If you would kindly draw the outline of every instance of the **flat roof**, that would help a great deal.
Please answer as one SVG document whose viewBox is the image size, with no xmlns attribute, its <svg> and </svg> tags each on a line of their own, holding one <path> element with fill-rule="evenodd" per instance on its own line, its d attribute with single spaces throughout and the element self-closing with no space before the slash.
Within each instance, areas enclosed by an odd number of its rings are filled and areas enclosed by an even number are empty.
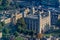
<svg viewBox="0 0 60 40">
<path fill-rule="evenodd" d="M 38 19 L 38 16 L 36 15 L 30 14 L 25 17 L 27 18 Z"/>
</svg>

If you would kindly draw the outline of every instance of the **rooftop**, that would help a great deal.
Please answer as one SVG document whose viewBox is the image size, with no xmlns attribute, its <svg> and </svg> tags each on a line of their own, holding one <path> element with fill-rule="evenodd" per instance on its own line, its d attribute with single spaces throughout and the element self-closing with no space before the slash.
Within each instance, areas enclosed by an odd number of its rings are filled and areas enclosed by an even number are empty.
<svg viewBox="0 0 60 40">
<path fill-rule="evenodd" d="M 27 18 L 38 19 L 38 17 L 39 16 L 30 14 L 25 17 Z"/>
</svg>

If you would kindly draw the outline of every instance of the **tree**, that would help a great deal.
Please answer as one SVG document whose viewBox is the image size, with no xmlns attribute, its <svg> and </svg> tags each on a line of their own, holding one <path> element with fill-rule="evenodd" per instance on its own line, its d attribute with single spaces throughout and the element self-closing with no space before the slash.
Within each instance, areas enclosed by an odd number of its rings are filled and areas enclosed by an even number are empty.
<svg viewBox="0 0 60 40">
<path fill-rule="evenodd" d="M 29 30 L 28 34 L 29 32 L 29 36 L 30 34 L 32 38 L 34 34 L 34 31 L 33 30 Z"/>
<path fill-rule="evenodd" d="M 8 34 L 9 34 L 10 30 L 8 28 L 4 28 L 3 31 L 3 33 Z"/>
<path fill-rule="evenodd" d="M 55 26 L 59 27 L 60 29 L 60 19 L 57 21 Z"/>
<path fill-rule="evenodd" d="M 22 33 L 23 28 L 20 26 L 18 26 L 17 31 L 20 33 Z"/>
<path fill-rule="evenodd" d="M 17 22 L 18 25 L 21 25 L 21 27 L 25 28 L 26 26 L 24 19 L 25 18 L 20 18 L 22 19 L 18 19 Z"/>
<path fill-rule="evenodd" d="M 16 38 L 18 35 L 19 37 L 19 34 L 16 30 L 14 34 Z"/>
<path fill-rule="evenodd" d="M 5 22 L 1 22 L 1 25 L 4 26 L 5 24 Z"/>
<path fill-rule="evenodd" d="M 2 2 L 2 1 L 3 0 L 0 0 L 0 6 Z"/>
<path fill-rule="evenodd" d="M 2 26 L 0 22 L 0 31 L 2 31 Z"/>
<path fill-rule="evenodd" d="M 0 31 L 2 31 L 3 27 L 5 24 L 4 22 L 0 22 Z"/>
<path fill-rule="evenodd" d="M 9 39 L 10 33 L 9 35 L 10 30 L 8 28 L 4 28 L 2 31 L 2 36 L 3 40 L 9 40 Z"/>
<path fill-rule="evenodd" d="M 8 6 L 10 3 L 8 0 L 2 0 L 2 6 Z"/>
<path fill-rule="evenodd" d="M 0 10 L 4 10 L 7 9 L 7 8 L 10 4 L 11 3 L 7 0 L 0 0 Z"/>
<path fill-rule="evenodd" d="M 16 37 L 15 40 L 24 40 L 24 38 L 22 37 Z"/>
<path fill-rule="evenodd" d="M 2 0 L 0 0 L 1 3 Z"/>
</svg>

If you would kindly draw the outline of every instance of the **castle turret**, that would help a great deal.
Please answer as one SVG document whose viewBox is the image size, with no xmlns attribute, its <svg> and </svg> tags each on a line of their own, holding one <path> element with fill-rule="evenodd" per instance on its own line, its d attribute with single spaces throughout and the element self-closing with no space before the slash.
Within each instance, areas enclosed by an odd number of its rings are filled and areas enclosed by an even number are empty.
<svg viewBox="0 0 60 40">
<path fill-rule="evenodd" d="M 25 9 L 24 13 L 24 17 L 26 17 L 30 11 L 28 7 L 27 9 Z"/>
</svg>

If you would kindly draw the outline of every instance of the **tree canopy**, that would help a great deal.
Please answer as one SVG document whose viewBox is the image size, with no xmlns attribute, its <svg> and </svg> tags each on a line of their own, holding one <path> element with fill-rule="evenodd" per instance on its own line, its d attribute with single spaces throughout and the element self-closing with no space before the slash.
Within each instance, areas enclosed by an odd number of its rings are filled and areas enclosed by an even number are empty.
<svg viewBox="0 0 60 40">
<path fill-rule="evenodd" d="M 3 10 L 9 6 L 10 2 L 7 0 L 0 0 L 0 10 Z"/>
<path fill-rule="evenodd" d="M 60 28 L 60 19 L 56 22 L 56 26 Z"/>
<path fill-rule="evenodd" d="M 1 32 L 5 24 L 4 22 L 0 22 L 0 30 Z"/>
</svg>

